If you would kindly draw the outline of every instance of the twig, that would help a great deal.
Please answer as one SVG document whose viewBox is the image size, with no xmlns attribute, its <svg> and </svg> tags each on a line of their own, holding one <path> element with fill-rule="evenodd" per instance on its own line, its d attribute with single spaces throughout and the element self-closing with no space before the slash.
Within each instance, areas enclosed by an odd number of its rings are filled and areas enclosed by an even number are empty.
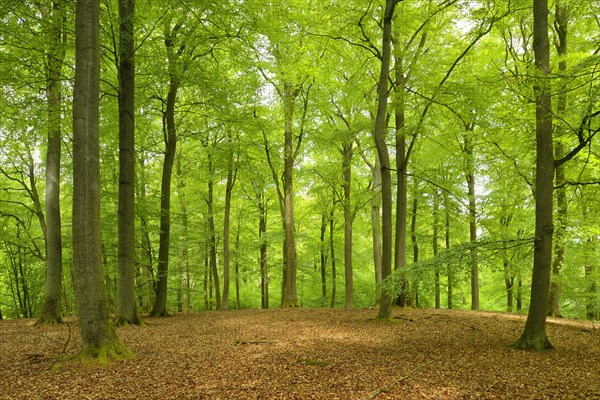
<svg viewBox="0 0 600 400">
<path fill-rule="evenodd" d="M 379 389 L 366 398 L 365 400 L 372 400 L 381 394 L 391 391 L 395 386 L 404 381 L 407 380 L 414 375 L 414 373 L 428 365 L 432 364 L 435 360 L 430 360 L 421 364 L 414 369 L 413 369 L 411 373 L 392 381 L 391 383 Z"/>
<path fill-rule="evenodd" d="M 484 391 L 479 394 L 479 396 L 477 396 L 477 399 L 482 398 L 483 395 L 488 391 L 494 387 L 498 382 L 499 381 L 494 381 L 490 386 L 486 387 Z"/>
</svg>

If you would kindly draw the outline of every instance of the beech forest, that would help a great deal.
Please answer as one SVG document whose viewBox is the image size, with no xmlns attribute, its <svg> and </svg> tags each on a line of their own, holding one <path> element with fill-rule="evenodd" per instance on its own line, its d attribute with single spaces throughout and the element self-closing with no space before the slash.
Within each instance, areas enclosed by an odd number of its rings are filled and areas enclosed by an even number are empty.
<svg viewBox="0 0 600 400">
<path fill-rule="evenodd" d="M 114 398 L 264 398 L 600 398 L 600 64 L 600 2 L 587 0 L 224 0 L 0 0 L 0 368 L 20 385 L 0 384 L 0 398 Z M 539 357 L 559 369 L 550 377 L 523 357 Z M 154 357 L 178 382 L 164 381 L 150 362 Z M 63 375 L 79 377 L 59 390 L 51 382 Z M 182 347 L 182 354 L 164 353 L 172 343 Z M 205 360 L 218 360 L 215 374 Z M 522 369 L 510 376 L 510 362 Z M 530 387 L 518 386 L 519 379 L 529 379 Z M 138 374 L 148 382 L 127 380 Z M 95 371 L 96 362 L 110 365 Z"/>
</svg>

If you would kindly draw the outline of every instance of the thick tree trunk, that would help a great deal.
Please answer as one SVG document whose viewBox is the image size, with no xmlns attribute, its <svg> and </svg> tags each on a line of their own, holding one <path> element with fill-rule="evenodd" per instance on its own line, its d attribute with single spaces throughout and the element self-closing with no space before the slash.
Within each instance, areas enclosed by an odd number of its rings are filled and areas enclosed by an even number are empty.
<svg viewBox="0 0 600 400">
<path fill-rule="evenodd" d="M 121 344 L 109 319 L 107 295 L 105 289 L 101 252 L 100 209 L 99 118 L 99 80 L 100 66 L 99 21 L 100 0 L 76 0 L 75 41 L 76 56 L 73 107 L 73 212 L 72 217 L 73 263 L 73 279 L 79 318 L 79 328 L 83 342 L 82 358 L 94 358 L 104 362 L 107 358 L 119 358 L 129 354 L 128 350 Z"/>
<path fill-rule="evenodd" d="M 420 194 L 418 188 L 418 181 L 414 179 L 414 189 L 412 205 L 411 220 L 410 231 L 411 241 L 413 252 L 413 263 L 416 264 L 419 260 L 419 246 L 416 229 L 417 228 L 418 206 L 418 201 Z M 418 290 L 419 282 L 418 277 L 415 277 L 413 283 L 414 287 L 415 301 L 414 305 L 418 308 Z M 409 286 L 407 278 L 405 287 L 406 295 L 405 306 L 411 306 L 410 286 Z"/>
<path fill-rule="evenodd" d="M 547 79 L 550 66 L 550 58 L 548 34 L 548 7 L 547 0 L 534 0 L 533 7 L 534 16 L 533 45 L 538 76 L 535 83 L 536 103 L 536 157 L 535 205 L 536 211 L 534 259 L 530 304 L 526 325 L 520 339 L 512 346 L 516 348 L 541 350 L 552 347 L 546 335 L 546 320 L 548 305 L 552 253 L 553 219 L 553 187 L 554 165 L 552 138 L 552 113 L 550 85 Z"/>
<path fill-rule="evenodd" d="M 393 230 L 392 221 L 392 192 L 391 167 L 388 149 L 385 139 L 386 116 L 389 91 L 388 87 L 391 51 L 391 43 L 392 21 L 397 0 L 386 0 L 383 20 L 382 49 L 381 68 L 378 83 L 378 95 L 377 110 L 373 135 L 381 165 L 382 187 L 382 280 L 387 279 L 391 274 L 393 246 L 392 237 Z M 378 314 L 378 319 L 387 319 L 391 318 L 393 294 L 385 290 L 381 293 L 381 299 Z"/>
<path fill-rule="evenodd" d="M 351 165 L 353 154 L 353 139 L 343 145 L 343 166 L 342 164 L 344 200 L 343 204 L 344 212 L 344 260 L 345 282 L 345 308 L 352 308 L 353 282 L 353 271 L 352 258 L 353 252 L 352 241 L 353 231 L 352 233 L 353 215 L 351 205 L 351 188 L 352 172 Z"/>
<path fill-rule="evenodd" d="M 565 166 L 562 164 L 555 169 L 555 180 L 557 204 L 557 224 L 555 232 L 555 241 L 554 258 L 552 266 L 552 277 L 550 293 L 549 310 L 548 316 L 561 317 L 560 306 L 560 295 L 561 291 L 560 276 L 560 272 L 564 261 L 565 249 L 565 236 L 567 228 L 567 213 L 568 209 L 565 182 Z M 568 32 L 568 25 L 570 14 L 568 6 L 562 1 L 556 1 L 555 12 L 555 25 L 557 36 L 556 44 L 559 60 L 559 74 L 563 76 L 567 68 L 567 62 L 566 58 L 568 54 L 567 38 Z M 564 155 L 564 145 L 561 137 L 566 133 L 563 125 L 560 121 L 555 127 L 555 159 L 560 160 Z M 557 120 L 562 120 L 566 114 L 567 98 L 567 94 L 563 87 L 558 93 L 557 106 Z"/>
<path fill-rule="evenodd" d="M 134 0 L 119 0 L 120 31 L 119 96 L 119 191 L 118 214 L 118 249 L 117 314 L 116 325 L 123 325 L 132 324 L 139 325 L 143 323 L 138 314 L 135 293 L 135 133 L 134 116 L 135 112 L 134 97 L 135 88 L 134 33 L 134 13 L 135 7 Z"/>
<path fill-rule="evenodd" d="M 141 309 L 146 312 L 151 311 L 156 291 L 156 283 L 154 275 L 153 260 L 153 253 L 152 244 L 150 240 L 148 223 L 142 210 L 139 215 L 139 221 L 141 229 L 140 248 L 140 267 L 138 287 L 141 293 Z M 140 158 L 139 189 L 138 203 L 144 204 L 146 197 L 146 184 L 145 161 L 144 155 Z"/>
<path fill-rule="evenodd" d="M 46 275 L 45 298 L 42 314 L 36 324 L 50 324 L 62 321 L 61 315 L 60 300 L 62 292 L 62 247 L 60 201 L 60 171 L 61 149 L 61 114 L 62 92 L 61 76 L 66 47 L 63 42 L 65 13 L 64 6 L 60 1 L 54 1 L 51 6 L 40 5 L 40 9 L 45 20 L 51 22 L 48 27 L 47 36 L 48 44 L 47 57 L 47 85 L 46 89 L 47 101 L 47 114 L 48 132 L 46 158 L 46 187 L 45 191 L 46 233 Z"/>
</svg>

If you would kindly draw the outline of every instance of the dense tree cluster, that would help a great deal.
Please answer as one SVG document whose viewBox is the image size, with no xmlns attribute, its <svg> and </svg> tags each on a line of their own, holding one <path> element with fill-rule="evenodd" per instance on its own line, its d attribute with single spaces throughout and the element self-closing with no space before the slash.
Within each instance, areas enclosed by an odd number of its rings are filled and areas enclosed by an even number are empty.
<svg viewBox="0 0 600 400">
<path fill-rule="evenodd" d="M 87 3 L 62 0 L 6 1 L 0 6 L 0 150 L 0 316 L 9 317 L 41 317 L 39 323 L 53 323 L 76 310 L 75 294 L 82 276 L 78 266 L 93 263 L 106 292 L 106 308 L 122 324 L 141 324 L 140 311 L 158 316 L 177 311 L 275 306 L 379 306 L 379 317 L 387 318 L 393 305 L 526 311 L 534 303 L 542 325 L 547 315 L 600 318 L 600 155 L 597 144 L 600 127 L 600 8 L 586 0 L 558 0 L 549 8 L 546 0 L 477 1 L 319 1 L 164 1 L 102 0 L 99 5 L 98 53 L 76 54 L 75 45 L 82 35 L 75 24 Z M 82 122 L 82 108 L 98 97 L 98 220 L 81 200 L 91 193 L 76 183 L 92 181 L 94 165 L 80 163 L 82 131 L 87 136 L 91 128 Z M 79 63 L 98 55 L 99 96 L 78 92 Z M 80 247 L 89 237 L 84 224 L 98 224 L 98 247 Z"/>
</svg>

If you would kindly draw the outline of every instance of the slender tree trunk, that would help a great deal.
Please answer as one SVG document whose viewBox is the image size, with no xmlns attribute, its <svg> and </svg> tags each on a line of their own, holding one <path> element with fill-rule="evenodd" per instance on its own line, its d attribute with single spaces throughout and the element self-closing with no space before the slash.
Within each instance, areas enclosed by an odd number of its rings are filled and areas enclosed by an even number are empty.
<svg viewBox="0 0 600 400">
<path fill-rule="evenodd" d="M 176 164 L 177 184 L 178 191 L 177 191 L 182 221 L 182 236 L 180 239 L 181 252 L 182 288 L 182 311 L 186 313 L 190 311 L 190 288 L 189 253 L 189 245 L 188 241 L 189 235 L 189 229 L 187 207 L 184 190 L 185 190 L 185 183 L 183 179 L 183 173 L 181 165 L 182 154 L 180 152 L 177 158 Z"/>
<path fill-rule="evenodd" d="M 396 171 L 397 178 L 396 193 L 395 252 L 395 269 L 401 272 L 400 292 L 396 301 L 400 307 L 404 307 L 410 304 L 409 285 L 406 274 L 403 270 L 406 266 L 407 219 L 408 197 L 407 163 L 405 128 L 405 79 L 400 46 L 395 46 L 396 51 L 394 67 L 396 79 L 396 86 L 395 119 L 396 135 L 395 133 Z"/>
<path fill-rule="evenodd" d="M 104 361 L 108 358 L 118 358 L 128 355 L 129 351 L 122 345 L 109 319 L 107 295 L 105 289 L 101 252 L 100 206 L 99 107 L 99 83 L 100 63 L 99 22 L 100 0 L 77 0 L 75 18 L 75 49 L 76 53 L 73 107 L 73 209 L 72 213 L 73 276 L 79 319 L 78 324 L 83 343 L 82 357 Z"/>
<path fill-rule="evenodd" d="M 438 246 L 439 234 L 439 191 L 436 187 L 433 194 L 433 231 L 432 246 L 434 258 L 438 256 L 439 252 Z M 435 308 L 438 309 L 441 307 L 440 284 L 440 269 L 438 264 L 436 261 L 435 265 L 434 278 L 434 286 Z"/>
<path fill-rule="evenodd" d="M 353 269 L 352 260 L 353 250 L 352 246 L 353 234 L 352 230 L 353 216 L 351 205 L 351 186 L 352 174 L 351 163 L 353 155 L 353 139 L 343 145 L 343 163 L 342 167 L 343 175 L 343 182 L 344 200 L 343 204 L 344 210 L 344 260 L 345 282 L 345 308 L 352 308 L 353 282 Z"/>
<path fill-rule="evenodd" d="M 143 210 L 139 215 L 141 234 L 141 239 L 140 271 L 139 275 L 141 280 L 138 284 L 141 295 L 141 309 L 146 312 L 150 312 L 156 291 L 156 282 L 154 277 L 153 258 L 153 253 L 152 244 L 150 240 L 148 224 Z M 142 157 L 140 158 L 139 189 L 138 203 L 145 205 L 146 193 L 145 157 L 142 152 Z"/>
<path fill-rule="evenodd" d="M 226 189 L 225 198 L 224 218 L 223 229 L 223 286 L 222 309 L 227 310 L 229 306 L 230 270 L 230 248 L 229 244 L 231 205 L 231 200 L 236 174 L 234 170 L 233 152 L 228 148 Z M 228 139 L 230 143 L 231 139 L 229 134 Z"/>
<path fill-rule="evenodd" d="M 327 245 L 325 240 L 325 236 L 327 228 L 327 216 L 324 211 L 321 217 L 320 238 L 320 262 L 321 284 L 322 306 L 325 307 L 327 302 L 327 284 L 326 274 L 327 254 Z"/>
<path fill-rule="evenodd" d="M 59 1 L 54 1 L 51 6 L 39 5 L 43 18 L 47 21 L 51 21 L 46 34 L 48 42 L 47 58 L 47 80 L 46 85 L 48 133 L 46 157 L 46 187 L 45 191 L 46 233 L 46 275 L 45 298 L 42 314 L 36 324 L 50 324 L 62 322 L 60 302 L 62 290 L 62 242 L 60 204 L 60 176 L 61 142 L 62 66 L 65 58 L 64 27 L 65 12 L 64 5 Z"/>
<path fill-rule="evenodd" d="M 336 296 L 337 277 L 335 253 L 334 230 L 334 204 L 332 204 L 329 220 L 329 243 L 331 259 L 331 265 L 332 283 L 331 294 L 330 307 L 335 308 Z"/>
<path fill-rule="evenodd" d="M 546 319 L 548 307 L 552 252 L 553 220 L 553 187 L 554 165 L 552 138 L 552 117 L 551 92 L 547 78 L 550 66 L 550 58 L 548 34 L 548 7 L 547 0 L 534 0 L 533 12 L 534 16 L 533 45 L 538 76 L 535 83 L 536 105 L 536 168 L 535 201 L 536 214 L 535 233 L 534 260 L 530 304 L 528 315 L 524 330 L 519 340 L 514 344 L 515 348 L 542 350 L 553 347 L 546 336 Z"/>
<path fill-rule="evenodd" d="M 217 266 L 217 255 L 216 234 L 214 218 L 214 199 L 213 201 L 214 193 L 213 185 L 214 187 L 214 168 L 212 158 L 212 154 L 209 153 L 208 166 L 209 171 L 207 204 L 209 239 L 209 262 L 213 285 L 215 290 L 216 308 L 218 310 L 222 309 L 219 276 Z"/>
<path fill-rule="evenodd" d="M 235 256 L 234 260 L 235 276 L 235 284 L 236 306 L 237 310 L 241 309 L 240 292 L 239 265 L 240 266 L 239 258 L 240 250 L 240 242 L 241 226 L 242 216 L 241 212 L 238 214 L 237 227 L 235 239 Z"/>
<path fill-rule="evenodd" d="M 468 190 L 469 231 L 470 235 L 470 241 L 473 246 L 470 250 L 470 266 L 471 288 L 471 310 L 479 310 L 479 289 L 478 266 L 478 257 L 476 245 L 477 239 L 477 216 L 475 192 L 475 177 L 473 155 L 473 150 L 474 146 L 472 134 L 473 135 L 474 124 L 466 125 L 466 134 L 464 135 L 463 150 L 465 161 L 465 174 Z"/>
<path fill-rule="evenodd" d="M 382 268 L 382 241 L 381 218 L 381 169 L 378 157 L 377 156 L 374 168 L 372 168 L 373 180 L 373 197 L 371 203 L 371 217 L 372 225 L 373 247 L 373 254 L 375 277 L 376 292 L 375 305 L 379 307 L 381 296 Z"/>
<path fill-rule="evenodd" d="M 445 248 L 447 252 L 450 248 L 450 211 L 449 198 L 448 193 L 444 190 L 444 202 L 445 222 L 444 226 L 445 230 Z M 448 260 L 447 265 L 447 308 L 452 310 L 453 306 L 453 298 L 454 276 L 452 262 Z"/>
<path fill-rule="evenodd" d="M 418 181 L 414 179 L 414 190 L 412 206 L 410 231 L 412 248 L 413 250 L 413 263 L 417 263 L 419 260 L 419 245 L 417 236 L 416 232 L 418 212 L 418 201 L 420 194 L 418 188 Z M 419 279 L 417 275 L 414 279 L 415 307 L 418 307 L 418 291 Z M 405 306 L 411 306 L 411 298 L 409 290 L 408 280 L 407 278 L 406 293 L 407 293 L 405 302 Z"/>
<path fill-rule="evenodd" d="M 298 307 L 296 283 L 296 250 L 294 226 L 293 183 L 294 158 L 293 137 L 293 117 L 295 102 L 298 92 L 290 82 L 285 82 L 283 90 L 284 115 L 285 119 L 284 162 L 283 187 L 284 187 L 284 221 L 283 219 L 285 239 L 284 244 L 285 260 L 284 267 L 285 269 L 282 296 L 282 307 Z"/>
<path fill-rule="evenodd" d="M 387 106 L 389 93 L 388 87 L 391 52 L 391 43 L 392 21 L 397 0 L 386 0 L 383 18 L 382 51 L 381 68 L 378 83 L 378 98 L 374 132 L 373 134 L 378 156 L 381 164 L 382 188 L 382 281 L 391 275 L 392 256 L 393 250 L 392 234 L 393 230 L 392 223 L 392 194 L 391 167 L 388 149 L 385 139 L 385 133 Z M 393 294 L 382 290 L 378 319 L 389 319 L 391 315 Z"/>
<path fill-rule="evenodd" d="M 565 249 L 565 236 L 567 228 L 567 213 L 568 209 L 565 182 L 565 166 L 562 164 L 555 169 L 555 179 L 557 206 L 557 221 L 555 235 L 555 239 L 554 258 L 552 266 L 552 278 L 550 292 L 549 310 L 548 316 L 561 317 L 560 306 L 560 296 L 561 292 L 560 273 L 564 261 Z M 555 11 L 555 25 L 557 36 L 556 44 L 559 60 L 559 74 L 564 75 L 567 68 L 567 60 L 568 50 L 567 43 L 568 25 L 570 14 L 568 6 L 562 0 L 556 2 Z M 564 155 L 564 145 L 562 141 L 562 137 L 565 132 L 562 122 L 558 122 L 555 127 L 555 159 L 561 159 Z M 562 120 L 566 114 L 567 98 L 567 94 L 563 86 L 558 94 L 557 103 L 557 121 Z M 564 84 L 567 85 L 566 77 Z"/>
<path fill-rule="evenodd" d="M 165 114 L 166 127 L 165 142 L 165 153 L 162 172 L 161 187 L 161 204 L 159 246 L 156 297 L 150 316 L 168 316 L 167 305 L 167 293 L 169 260 L 170 240 L 170 221 L 171 185 L 172 173 L 177 144 L 176 128 L 174 115 L 176 98 L 179 85 L 179 78 L 171 74 L 169 91 L 167 97 L 167 106 Z"/>
<path fill-rule="evenodd" d="M 268 286 L 269 282 L 268 269 L 268 243 L 265 237 L 267 226 L 267 215 L 266 204 L 264 196 L 264 188 L 261 188 L 261 190 L 258 194 L 259 224 L 260 255 L 261 279 L 261 308 L 265 309 L 269 309 L 269 297 Z"/>
<path fill-rule="evenodd" d="M 120 31 L 119 58 L 119 190 L 118 217 L 118 249 L 117 314 L 116 325 L 123 325 L 132 324 L 139 325 L 143 322 L 138 314 L 135 293 L 135 126 L 134 121 L 135 107 L 134 103 L 135 79 L 135 67 L 134 54 L 135 50 L 134 35 L 134 13 L 135 7 L 134 0 L 119 0 Z"/>
</svg>

